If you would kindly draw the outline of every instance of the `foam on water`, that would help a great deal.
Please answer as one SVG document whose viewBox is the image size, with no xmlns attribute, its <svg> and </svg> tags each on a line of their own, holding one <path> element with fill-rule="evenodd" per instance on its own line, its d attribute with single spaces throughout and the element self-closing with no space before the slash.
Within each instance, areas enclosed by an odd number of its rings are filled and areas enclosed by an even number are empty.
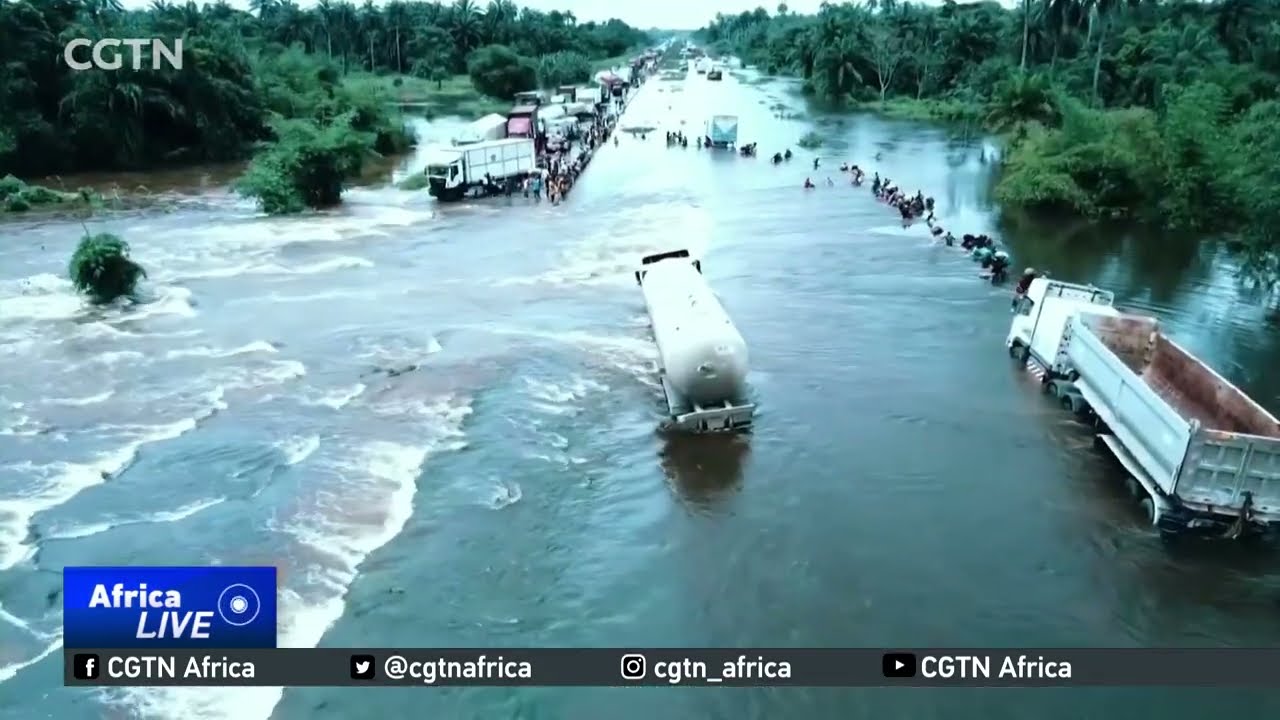
<svg viewBox="0 0 1280 720">
<path fill-rule="evenodd" d="M 89 396 L 77 398 L 54 398 L 43 400 L 43 404 L 50 405 L 79 407 L 102 403 L 111 398 L 114 394 L 114 390 L 105 390 L 105 391 Z"/>
<path fill-rule="evenodd" d="M 498 482 L 491 488 L 491 492 L 486 505 L 492 509 L 497 510 L 510 506 L 522 499 L 522 490 L 520 485 L 513 481 Z"/>
<path fill-rule="evenodd" d="M 364 558 L 400 534 L 412 513 L 418 477 L 430 455 L 466 447 L 463 425 L 472 410 L 470 398 L 445 397 L 429 404 L 416 399 L 391 402 L 374 410 L 384 415 L 411 419 L 420 431 L 421 441 L 409 442 L 370 440 L 350 450 L 333 453 L 330 463 L 341 483 L 334 487 L 318 488 L 307 486 L 316 496 L 311 506 L 302 508 L 294 517 L 283 518 L 275 528 L 332 563 L 291 577 L 287 581 L 305 583 L 302 587 L 290 585 L 280 591 L 280 647 L 317 647 L 326 632 L 345 612 L 345 596 Z M 276 688 L 201 688 L 125 689 L 103 692 L 103 700 L 126 711 L 130 717 L 184 720 L 268 720 L 284 689 Z"/>
<path fill-rule="evenodd" d="M 136 460 L 139 449 L 148 444 L 176 438 L 196 428 L 200 422 L 228 406 L 223 401 L 224 389 L 220 385 L 204 394 L 202 407 L 189 417 L 161 425 L 117 427 L 126 443 L 85 462 L 77 463 L 61 461 L 40 465 L 26 461 L 6 466 L 27 478 L 31 484 L 12 497 L 0 500 L 0 571 L 12 568 L 33 556 L 35 548 L 29 544 L 31 520 L 39 513 L 63 504 L 84 490 L 101 484 L 130 466 Z"/>
<path fill-rule="evenodd" d="M 28 659 L 0 667 L 0 683 L 6 682 L 14 677 L 21 671 L 42 661 L 62 648 L 63 644 L 61 631 L 59 631 L 54 639 L 49 642 L 39 653 Z"/>
<path fill-rule="evenodd" d="M 561 384 L 529 378 L 525 378 L 529 395 L 540 401 L 553 404 L 567 404 L 581 399 L 592 392 L 604 392 L 609 389 L 607 385 L 580 375 L 575 375 L 566 382 Z"/>
<path fill-rule="evenodd" d="M 82 299 L 76 295 L 71 281 L 47 273 L 43 273 L 16 281 L 0 282 L 0 323 L 15 320 L 49 320 L 68 319 L 78 314 L 83 306 Z"/>
<path fill-rule="evenodd" d="M 146 524 L 171 523 L 181 521 L 207 509 L 221 504 L 227 500 L 223 497 L 216 497 L 190 503 L 173 510 L 150 513 L 136 517 L 114 518 L 95 523 L 73 526 L 64 530 L 55 528 L 43 534 L 45 540 L 61 540 L 85 538 L 123 526 Z"/>
<path fill-rule="evenodd" d="M 351 386 L 324 391 L 317 397 L 304 398 L 300 401 L 303 405 L 328 407 L 335 410 L 341 409 L 363 393 L 367 386 L 362 383 L 356 383 Z"/>
<path fill-rule="evenodd" d="M 272 343 L 262 340 L 251 342 L 236 348 L 221 350 L 207 346 L 179 349 L 168 351 L 165 355 L 166 359 L 173 359 L 191 357 L 227 358 L 243 354 L 258 353 L 269 353 L 273 354 L 279 352 Z"/>
<path fill-rule="evenodd" d="M 176 280 L 197 280 L 230 278 L 248 275 L 308 275 L 332 272 L 340 270 L 369 268 L 374 266 L 373 262 L 364 258 L 351 256 L 341 256 L 309 264 L 292 267 L 281 264 L 275 261 L 269 261 L 258 263 L 243 263 L 184 273 L 175 276 Z"/>
<path fill-rule="evenodd" d="M 320 448 L 320 438 L 317 434 L 291 438 L 276 445 L 284 453 L 286 466 L 293 466 L 307 459 Z"/>
</svg>

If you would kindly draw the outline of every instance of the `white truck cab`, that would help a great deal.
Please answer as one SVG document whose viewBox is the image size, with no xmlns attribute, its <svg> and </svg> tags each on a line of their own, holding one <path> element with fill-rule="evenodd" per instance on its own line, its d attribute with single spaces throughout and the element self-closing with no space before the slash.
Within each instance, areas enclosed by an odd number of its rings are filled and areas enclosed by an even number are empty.
<svg viewBox="0 0 1280 720">
<path fill-rule="evenodd" d="M 1109 315 L 1114 316 L 1120 313 L 1113 307 L 1114 293 L 1088 285 L 1076 284 L 1045 278 L 1037 278 L 1017 301 L 1006 342 L 1010 354 L 1025 361 L 1034 361 L 1050 374 L 1061 372 L 1065 359 L 1062 355 L 1062 341 L 1071 318 L 1082 313 Z"/>
</svg>

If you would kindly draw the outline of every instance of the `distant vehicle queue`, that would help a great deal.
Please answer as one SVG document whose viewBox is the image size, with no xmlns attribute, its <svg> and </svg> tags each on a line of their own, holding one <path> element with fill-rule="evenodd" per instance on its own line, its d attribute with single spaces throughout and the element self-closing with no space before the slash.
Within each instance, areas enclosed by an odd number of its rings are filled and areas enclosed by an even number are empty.
<svg viewBox="0 0 1280 720">
<path fill-rule="evenodd" d="M 515 104 L 506 115 L 490 114 L 471 123 L 454 139 L 452 147 L 435 149 L 425 169 L 429 194 L 441 201 L 457 201 L 467 197 L 511 196 L 518 192 L 540 202 L 544 194 L 554 204 L 565 198 L 597 149 L 612 137 L 621 114 L 633 96 L 634 90 L 656 71 L 658 50 L 651 50 L 633 60 L 625 78 L 615 72 L 600 73 L 594 87 L 560 86 L 553 95 L 540 91 L 520 92 L 514 99 Z"/>
</svg>

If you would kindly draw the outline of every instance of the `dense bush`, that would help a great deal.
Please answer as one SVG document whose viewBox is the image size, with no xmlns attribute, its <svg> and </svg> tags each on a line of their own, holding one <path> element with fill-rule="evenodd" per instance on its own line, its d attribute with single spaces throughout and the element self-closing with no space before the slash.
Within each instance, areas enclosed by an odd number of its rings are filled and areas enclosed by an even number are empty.
<svg viewBox="0 0 1280 720">
<path fill-rule="evenodd" d="M 360 173 L 365 159 L 373 150 L 376 139 L 373 134 L 356 129 L 356 113 L 352 112 L 327 122 L 296 119 L 281 119 L 275 125 L 276 142 L 257 156 L 236 187 L 243 195 L 256 198 L 261 208 L 271 214 L 297 213 L 307 208 L 320 209 L 340 203 L 345 182 Z"/>
<path fill-rule="evenodd" d="M 86 232 L 80 241 L 70 261 L 68 270 L 71 281 L 77 290 L 88 295 L 94 302 L 105 303 L 133 294 L 139 280 L 146 277 L 146 271 L 130 258 L 129 244 L 117 236 L 106 233 L 91 235 Z"/>
<path fill-rule="evenodd" d="M 516 93 L 534 89 L 537 83 L 537 72 L 533 61 L 516 53 L 509 47 L 502 45 L 491 45 L 476 50 L 471 56 L 468 62 L 468 74 L 477 89 L 487 95 L 498 98 L 511 99 Z"/>
<path fill-rule="evenodd" d="M 259 0 L 250 3 L 202 2 L 125 3 L 146 9 L 123 10 L 117 0 L 0 0 L 0 169 L 27 177 L 96 170 L 143 169 L 165 164 L 243 159 L 260 141 L 271 139 L 273 114 L 324 121 L 353 109 L 374 110 L 371 99 L 346 97 L 337 89 L 352 72 L 410 74 L 440 83 L 449 76 L 467 72 L 469 54 L 477 47 L 503 43 L 528 58 L 569 51 L 592 57 L 612 57 L 648 42 L 647 34 L 619 21 L 579 22 L 569 13 L 521 9 L 508 0 L 484 6 L 468 0 L 446 3 L 417 0 L 356 6 L 350 1 L 307 3 Z M 184 37 L 184 68 L 119 72 L 74 72 L 61 58 L 68 37 Z M 397 123 L 371 117 L 356 122 L 358 129 L 378 135 L 377 144 L 383 152 L 404 143 Z M 384 102 L 375 114 L 392 115 Z"/>
<path fill-rule="evenodd" d="M 958 118 L 979 113 L 989 127 L 1005 134 L 1009 146 L 996 194 L 1005 205 L 1106 217 L 1142 218 L 1169 227 L 1215 231 L 1238 230 L 1261 259 L 1280 247 L 1280 162 L 1280 115 L 1273 100 L 1280 94 L 1280 4 L 1226 0 L 1203 2 L 1084 3 L 1074 1 L 1001 5 L 994 2 L 925 4 L 824 4 L 816 16 L 758 10 L 720 16 L 699 34 L 703 40 L 769 70 L 799 75 L 808 91 L 830 100 L 886 98 L 898 108 Z M 980 113 L 955 112 L 956 103 L 979 107 Z"/>
<path fill-rule="evenodd" d="M 581 53 L 570 51 L 561 51 L 540 58 L 537 68 L 538 81 L 543 87 L 552 88 L 562 85 L 577 84 L 590 80 L 592 73 L 591 63 L 587 57 Z"/>
</svg>

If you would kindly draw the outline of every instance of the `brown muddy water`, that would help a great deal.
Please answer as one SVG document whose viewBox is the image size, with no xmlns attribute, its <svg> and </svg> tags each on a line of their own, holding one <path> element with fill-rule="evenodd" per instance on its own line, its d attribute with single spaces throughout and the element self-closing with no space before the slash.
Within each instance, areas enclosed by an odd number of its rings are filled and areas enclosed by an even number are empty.
<svg viewBox="0 0 1280 720">
<path fill-rule="evenodd" d="M 282 570 L 282 646 L 1128 646 L 1273 645 L 1280 641 L 1280 575 L 1270 550 L 1210 544 L 1166 549 L 1125 499 L 1114 464 L 1092 449 L 1090 433 L 1044 398 L 1004 352 L 1009 290 L 990 287 L 958 250 L 935 245 L 834 171 L 848 159 L 937 197 L 943 223 L 957 233 L 990 231 L 1009 243 L 1015 262 L 1114 289 L 1127 307 L 1159 314 L 1175 336 L 1275 411 L 1280 403 L 1280 337 L 1265 308 L 1234 281 L 1235 261 L 1219 246 L 1091 227 L 997 226 L 982 145 L 954 140 L 936 126 L 849 115 L 780 119 L 770 105 L 795 103 L 785 83 L 710 83 L 696 76 L 646 84 L 623 122 L 697 131 L 709 113 L 738 113 L 743 141 L 759 140 L 762 159 L 664 147 L 661 131 L 603 149 L 563 207 L 512 199 L 437 206 L 429 197 L 380 184 L 353 189 L 336 212 L 272 219 L 225 191 L 222 172 L 98 180 L 167 194 L 164 207 L 98 216 L 89 227 L 125 235 L 150 273 L 146 303 L 131 309 L 86 310 L 63 278 L 80 222 L 46 218 L 0 226 L 0 718 L 550 718 L 1023 718 L 1261 716 L 1280 712 L 1277 693 L 1200 690 L 977 691 L 498 689 L 359 692 L 339 689 L 159 690 L 103 694 L 61 688 L 59 605 L 48 601 L 66 564 L 276 563 Z M 759 425 L 745 438 L 670 440 L 654 434 L 662 409 L 651 336 L 632 272 L 642 254 L 685 246 L 695 253 L 750 346 Z M 808 151 L 780 168 L 766 159 L 814 128 L 827 137 L 816 173 Z M 457 123 L 423 125 L 429 137 L 448 138 Z M 422 152 L 398 165 L 396 177 L 423 167 Z M 392 378 L 381 368 L 420 366 Z"/>
</svg>

